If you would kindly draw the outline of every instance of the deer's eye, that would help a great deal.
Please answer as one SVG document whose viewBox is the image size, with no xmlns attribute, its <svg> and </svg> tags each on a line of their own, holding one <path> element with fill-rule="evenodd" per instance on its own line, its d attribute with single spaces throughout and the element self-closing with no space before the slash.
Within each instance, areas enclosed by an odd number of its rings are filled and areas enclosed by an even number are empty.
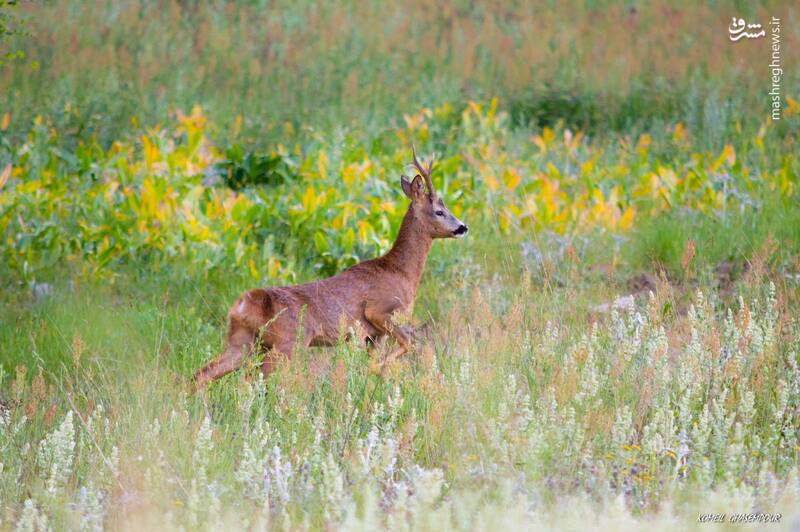
<svg viewBox="0 0 800 532">
<path fill-rule="evenodd" d="M 444 216 L 444 212 L 440 210 L 439 210 L 435 212 L 435 215 L 438 216 Z"/>
</svg>

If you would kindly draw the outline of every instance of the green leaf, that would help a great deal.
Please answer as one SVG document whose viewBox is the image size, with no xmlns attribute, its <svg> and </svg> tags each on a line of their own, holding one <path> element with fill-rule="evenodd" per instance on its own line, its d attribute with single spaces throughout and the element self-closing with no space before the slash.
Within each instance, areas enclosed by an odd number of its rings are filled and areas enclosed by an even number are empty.
<svg viewBox="0 0 800 532">
<path fill-rule="evenodd" d="M 315 247 L 318 253 L 323 254 L 329 250 L 329 246 L 324 234 L 320 231 L 317 231 L 314 235 L 314 239 Z"/>
</svg>

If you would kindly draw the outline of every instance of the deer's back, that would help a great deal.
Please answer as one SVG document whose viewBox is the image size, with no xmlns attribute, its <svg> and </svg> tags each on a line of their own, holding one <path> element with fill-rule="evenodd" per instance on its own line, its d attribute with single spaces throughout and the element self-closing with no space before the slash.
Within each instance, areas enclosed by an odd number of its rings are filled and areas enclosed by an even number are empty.
<svg viewBox="0 0 800 532">
<path fill-rule="evenodd" d="M 329 343 L 338 337 L 343 321 L 347 328 L 356 322 L 372 337 L 380 332 L 365 318 L 365 309 L 368 304 L 404 309 L 413 302 L 413 291 L 400 273 L 382 265 L 379 258 L 358 264 L 332 277 L 298 285 L 257 289 L 246 292 L 233 306 L 232 315 L 239 307 L 244 313 L 252 305 L 256 306 L 254 320 L 263 324 L 273 322 L 274 328 L 295 329 L 301 316 L 305 335 L 315 343 Z"/>
</svg>

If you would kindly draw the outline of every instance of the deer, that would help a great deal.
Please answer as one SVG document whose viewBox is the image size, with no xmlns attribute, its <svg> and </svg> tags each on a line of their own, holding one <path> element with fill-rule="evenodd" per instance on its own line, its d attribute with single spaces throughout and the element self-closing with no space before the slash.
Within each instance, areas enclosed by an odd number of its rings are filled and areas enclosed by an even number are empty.
<svg viewBox="0 0 800 532">
<path fill-rule="evenodd" d="M 392 338 L 398 345 L 375 367 L 381 370 L 411 349 L 413 331 L 410 326 L 399 323 L 398 316 L 411 313 L 428 254 L 435 239 L 464 237 L 468 231 L 467 225 L 453 215 L 435 191 L 431 177 L 434 161 L 434 156 L 424 166 L 420 161 L 412 144 L 413 166 L 417 172 L 413 180 L 401 174 L 400 183 L 402 191 L 410 201 L 391 249 L 382 256 L 358 263 L 334 276 L 313 282 L 290 286 L 251 289 L 240 295 L 228 311 L 225 347 L 221 354 L 194 373 L 192 381 L 194 391 L 202 389 L 211 382 L 241 367 L 247 358 L 259 352 L 264 354 L 260 369 L 265 378 L 271 374 L 280 360 L 291 359 L 296 347 L 334 346 L 345 330 L 349 339 L 358 334 L 369 349 L 383 339 Z"/>
</svg>

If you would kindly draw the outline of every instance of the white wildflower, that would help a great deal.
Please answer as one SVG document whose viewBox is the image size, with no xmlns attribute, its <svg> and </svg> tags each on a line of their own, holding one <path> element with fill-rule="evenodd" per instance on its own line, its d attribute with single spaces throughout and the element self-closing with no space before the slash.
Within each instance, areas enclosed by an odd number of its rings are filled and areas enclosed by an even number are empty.
<svg viewBox="0 0 800 532">
<path fill-rule="evenodd" d="M 103 501 L 104 497 L 102 492 L 94 489 L 91 485 L 89 487 L 83 486 L 79 490 L 77 502 L 73 506 L 79 518 L 79 530 L 87 532 L 99 532 L 103 530 L 104 513 Z"/>
<path fill-rule="evenodd" d="M 24 504 L 22 513 L 15 527 L 15 532 L 43 532 L 51 530 L 47 517 L 44 513 L 39 510 L 31 499 L 27 499 Z"/>
<path fill-rule="evenodd" d="M 618 452 L 621 450 L 622 446 L 628 443 L 632 436 L 632 417 L 630 409 L 627 405 L 623 405 L 619 410 L 618 408 L 615 415 L 615 419 L 611 432 L 614 449 Z"/>
<path fill-rule="evenodd" d="M 289 481 L 293 474 L 291 462 L 283 460 L 280 448 L 276 444 L 273 448 L 269 464 L 264 468 L 263 475 L 263 489 L 264 493 L 276 496 L 276 500 L 284 506 L 290 502 L 290 485 Z"/>
<path fill-rule="evenodd" d="M 37 459 L 45 479 L 48 493 L 55 495 L 58 491 L 68 480 L 72 473 L 73 459 L 73 454 L 75 446 L 75 429 L 73 423 L 73 414 L 70 409 L 58 428 L 48 435 L 40 442 Z"/>
<path fill-rule="evenodd" d="M 203 421 L 195 437 L 195 441 L 192 458 L 193 464 L 196 472 L 201 480 L 205 480 L 206 471 L 213 448 L 211 421 L 207 415 Z"/>
<path fill-rule="evenodd" d="M 744 385 L 740 385 L 740 395 L 739 414 L 742 424 L 746 427 L 748 427 L 752 421 L 755 411 L 755 395 L 751 390 L 744 389 Z"/>
<path fill-rule="evenodd" d="M 321 466 L 321 480 L 319 488 L 326 520 L 328 522 L 338 523 L 342 518 L 347 498 L 345 490 L 345 481 L 344 476 L 338 464 L 331 453 L 328 453 Z"/>
</svg>

